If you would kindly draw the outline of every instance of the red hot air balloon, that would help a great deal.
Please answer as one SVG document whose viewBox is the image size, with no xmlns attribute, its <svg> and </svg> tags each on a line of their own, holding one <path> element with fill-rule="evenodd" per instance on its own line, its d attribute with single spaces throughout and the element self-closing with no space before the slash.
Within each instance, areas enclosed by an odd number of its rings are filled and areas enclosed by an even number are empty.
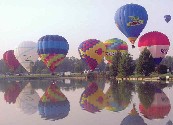
<svg viewBox="0 0 173 125">
<path fill-rule="evenodd" d="M 13 71 L 17 69 L 20 64 L 16 58 L 14 54 L 14 50 L 10 50 L 6 51 L 3 55 L 3 59 L 8 67 L 13 70 Z"/>
<path fill-rule="evenodd" d="M 164 34 L 160 32 L 156 31 L 152 31 L 154 32 L 149 32 L 140 37 L 138 44 L 138 46 L 141 53 L 144 49 L 145 48 L 147 48 L 150 52 L 153 58 L 154 58 L 155 64 L 159 64 L 165 56 L 167 53 L 169 49 L 170 43 L 168 37 Z"/>
</svg>

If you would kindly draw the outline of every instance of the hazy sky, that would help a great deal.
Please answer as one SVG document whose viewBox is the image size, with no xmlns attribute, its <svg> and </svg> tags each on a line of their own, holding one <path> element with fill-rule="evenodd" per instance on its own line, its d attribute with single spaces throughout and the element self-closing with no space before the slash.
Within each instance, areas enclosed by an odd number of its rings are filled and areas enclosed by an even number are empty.
<svg viewBox="0 0 173 125">
<path fill-rule="evenodd" d="M 134 3 L 144 6 L 148 13 L 148 23 L 143 31 L 140 36 L 150 31 L 159 31 L 167 35 L 170 40 L 171 46 L 168 55 L 173 56 L 172 44 L 173 40 L 173 20 L 168 23 L 166 23 L 164 19 L 164 15 L 168 14 L 173 16 L 173 0 L 0 0 L 0 58 L 2 58 L 3 53 L 8 50 L 13 49 L 22 41 L 32 41 L 37 42 L 40 37 L 50 34 L 55 35 L 55 34 L 60 35 L 66 38 L 70 46 L 68 56 L 74 56 L 79 58 L 78 50 L 77 49 L 80 43 L 88 39 L 97 39 L 103 41 L 113 38 L 118 38 L 123 40 L 127 42 L 129 46 L 129 51 L 136 59 L 139 55 L 139 51 L 137 46 L 138 40 L 135 42 L 136 48 L 132 50 L 131 45 L 127 38 L 121 33 L 114 23 L 114 16 L 117 9 L 123 5 L 130 3 Z"/>
</svg>

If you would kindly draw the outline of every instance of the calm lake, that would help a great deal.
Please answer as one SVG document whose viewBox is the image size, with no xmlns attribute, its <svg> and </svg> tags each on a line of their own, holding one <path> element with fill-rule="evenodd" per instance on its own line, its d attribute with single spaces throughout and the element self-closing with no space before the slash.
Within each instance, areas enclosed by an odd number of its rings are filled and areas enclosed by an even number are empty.
<svg viewBox="0 0 173 125">
<path fill-rule="evenodd" d="M 171 122 L 173 122 L 173 111 L 172 107 L 173 103 L 173 90 L 172 83 L 166 83 L 148 82 L 138 83 L 126 81 L 127 82 L 121 82 L 104 80 L 90 81 L 68 79 L 62 80 L 32 80 L 34 81 L 28 80 L 17 81 L 7 80 L 0 80 L 0 125 L 171 125 Z"/>
</svg>

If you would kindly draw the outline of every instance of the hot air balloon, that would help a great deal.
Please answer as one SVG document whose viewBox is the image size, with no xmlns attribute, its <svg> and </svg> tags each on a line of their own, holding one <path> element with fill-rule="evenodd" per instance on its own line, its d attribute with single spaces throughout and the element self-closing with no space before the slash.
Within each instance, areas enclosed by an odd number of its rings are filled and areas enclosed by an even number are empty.
<svg viewBox="0 0 173 125">
<path fill-rule="evenodd" d="M 119 29 L 129 40 L 132 44 L 133 49 L 135 47 L 134 44 L 136 40 L 146 25 L 147 24 L 148 16 L 147 12 L 144 7 L 141 6 L 137 4 L 127 4 L 121 7 L 117 10 L 114 18 L 115 22 L 116 25 Z"/>
<path fill-rule="evenodd" d="M 144 121 L 144 119 L 140 116 L 138 112 L 136 111 L 135 104 L 133 104 L 133 108 L 129 114 L 129 115 L 125 117 L 122 121 L 120 125 L 147 125 Z"/>
<path fill-rule="evenodd" d="M 167 53 L 169 49 L 170 43 L 168 37 L 164 34 L 160 32 L 156 31 L 152 31 L 154 32 L 149 32 L 145 34 L 139 38 L 138 46 L 141 53 L 144 49 L 145 48 L 147 48 L 150 52 L 152 56 L 154 59 L 155 64 L 159 64 L 165 56 Z"/>
<path fill-rule="evenodd" d="M 99 111 L 102 110 L 107 104 L 107 100 L 105 94 L 104 95 L 103 90 L 101 90 L 95 82 L 93 82 L 89 84 L 82 94 L 80 100 L 80 105 L 82 108 L 82 109 L 87 111 L 91 113 L 101 112 Z"/>
<path fill-rule="evenodd" d="M 39 113 L 43 119 L 44 118 L 49 120 L 57 120 L 65 118 L 69 113 L 70 109 L 70 104 L 68 100 L 58 87 L 53 83 L 47 88 L 47 89 L 43 95 L 40 99 L 38 107 L 39 111 Z"/>
<path fill-rule="evenodd" d="M 110 63 L 112 63 L 113 56 L 114 56 L 117 51 L 120 51 L 122 53 L 127 53 L 128 49 L 128 46 L 126 42 L 122 40 L 117 38 L 113 38 L 113 39 L 106 40 L 104 43 L 106 47 L 105 59 Z"/>
<path fill-rule="evenodd" d="M 69 45 L 67 41 L 64 37 L 57 35 L 48 35 L 41 37 L 38 41 L 38 51 L 37 49 L 38 55 L 39 55 L 41 59 L 46 65 L 50 70 L 53 73 L 57 66 L 63 61 L 67 54 L 69 49 Z"/>
<path fill-rule="evenodd" d="M 82 60 L 87 64 L 88 64 L 88 65 L 90 69 L 91 70 L 93 71 L 97 66 L 99 64 L 102 62 L 105 54 L 106 48 L 104 44 L 99 40 L 93 39 L 89 39 L 85 41 L 80 44 L 78 48 L 79 53 Z"/>
<path fill-rule="evenodd" d="M 31 71 L 31 67 L 34 65 L 32 64 L 36 62 L 38 58 L 37 49 L 37 44 L 35 42 L 29 41 L 23 41 L 25 42 L 21 42 L 15 50 L 14 53 L 17 59 L 22 66 L 29 72 Z"/>
<path fill-rule="evenodd" d="M 144 116 L 145 117 L 148 119 L 162 119 L 169 114 L 171 107 L 170 101 L 168 97 L 166 95 L 162 90 L 157 88 L 155 91 L 154 98 L 154 99 L 150 106 L 146 108 L 141 102 L 139 105 L 139 109 L 140 111 Z"/>
<path fill-rule="evenodd" d="M 10 103 L 9 104 L 17 102 L 16 101 L 16 99 L 21 91 L 21 89 L 19 85 L 20 84 L 15 83 L 14 84 L 10 84 L 10 85 L 6 91 L 5 89 L 4 98 L 6 101 L 6 102 Z"/>
<path fill-rule="evenodd" d="M 17 69 L 20 64 L 16 58 L 14 54 L 14 50 L 10 50 L 6 51 L 3 55 L 3 59 L 9 68 L 13 70 L 13 71 Z"/>
<path fill-rule="evenodd" d="M 171 16 L 169 15 L 165 15 L 164 18 L 167 23 L 171 20 Z"/>
<path fill-rule="evenodd" d="M 37 112 L 38 108 L 39 99 L 40 99 L 39 95 L 38 94 L 32 87 L 31 83 L 28 83 L 23 89 L 20 93 L 16 100 L 16 104 L 17 108 L 19 108 L 24 114 L 31 115 Z"/>
</svg>

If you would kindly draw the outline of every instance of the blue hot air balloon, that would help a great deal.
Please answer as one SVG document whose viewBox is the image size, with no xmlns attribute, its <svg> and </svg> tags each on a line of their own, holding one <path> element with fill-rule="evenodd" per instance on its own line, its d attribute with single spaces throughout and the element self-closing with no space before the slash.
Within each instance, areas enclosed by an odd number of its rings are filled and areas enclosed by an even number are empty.
<svg viewBox="0 0 173 125">
<path fill-rule="evenodd" d="M 171 20 L 171 16 L 169 15 L 165 15 L 164 18 L 167 23 Z"/>
<path fill-rule="evenodd" d="M 115 22 L 115 23 L 119 29 L 129 40 L 132 44 L 133 49 L 135 47 L 134 45 L 135 41 L 138 37 L 146 25 L 147 24 L 148 16 L 147 12 L 144 7 L 141 6 L 137 4 L 127 4 L 121 7 L 117 10 L 114 18 Z"/>
<path fill-rule="evenodd" d="M 67 41 L 64 37 L 57 35 L 48 35 L 41 37 L 38 41 L 38 55 L 39 55 L 41 59 L 46 65 L 50 70 L 53 73 L 56 68 L 63 60 L 65 58 L 67 54 L 69 49 L 69 45 Z"/>
</svg>

